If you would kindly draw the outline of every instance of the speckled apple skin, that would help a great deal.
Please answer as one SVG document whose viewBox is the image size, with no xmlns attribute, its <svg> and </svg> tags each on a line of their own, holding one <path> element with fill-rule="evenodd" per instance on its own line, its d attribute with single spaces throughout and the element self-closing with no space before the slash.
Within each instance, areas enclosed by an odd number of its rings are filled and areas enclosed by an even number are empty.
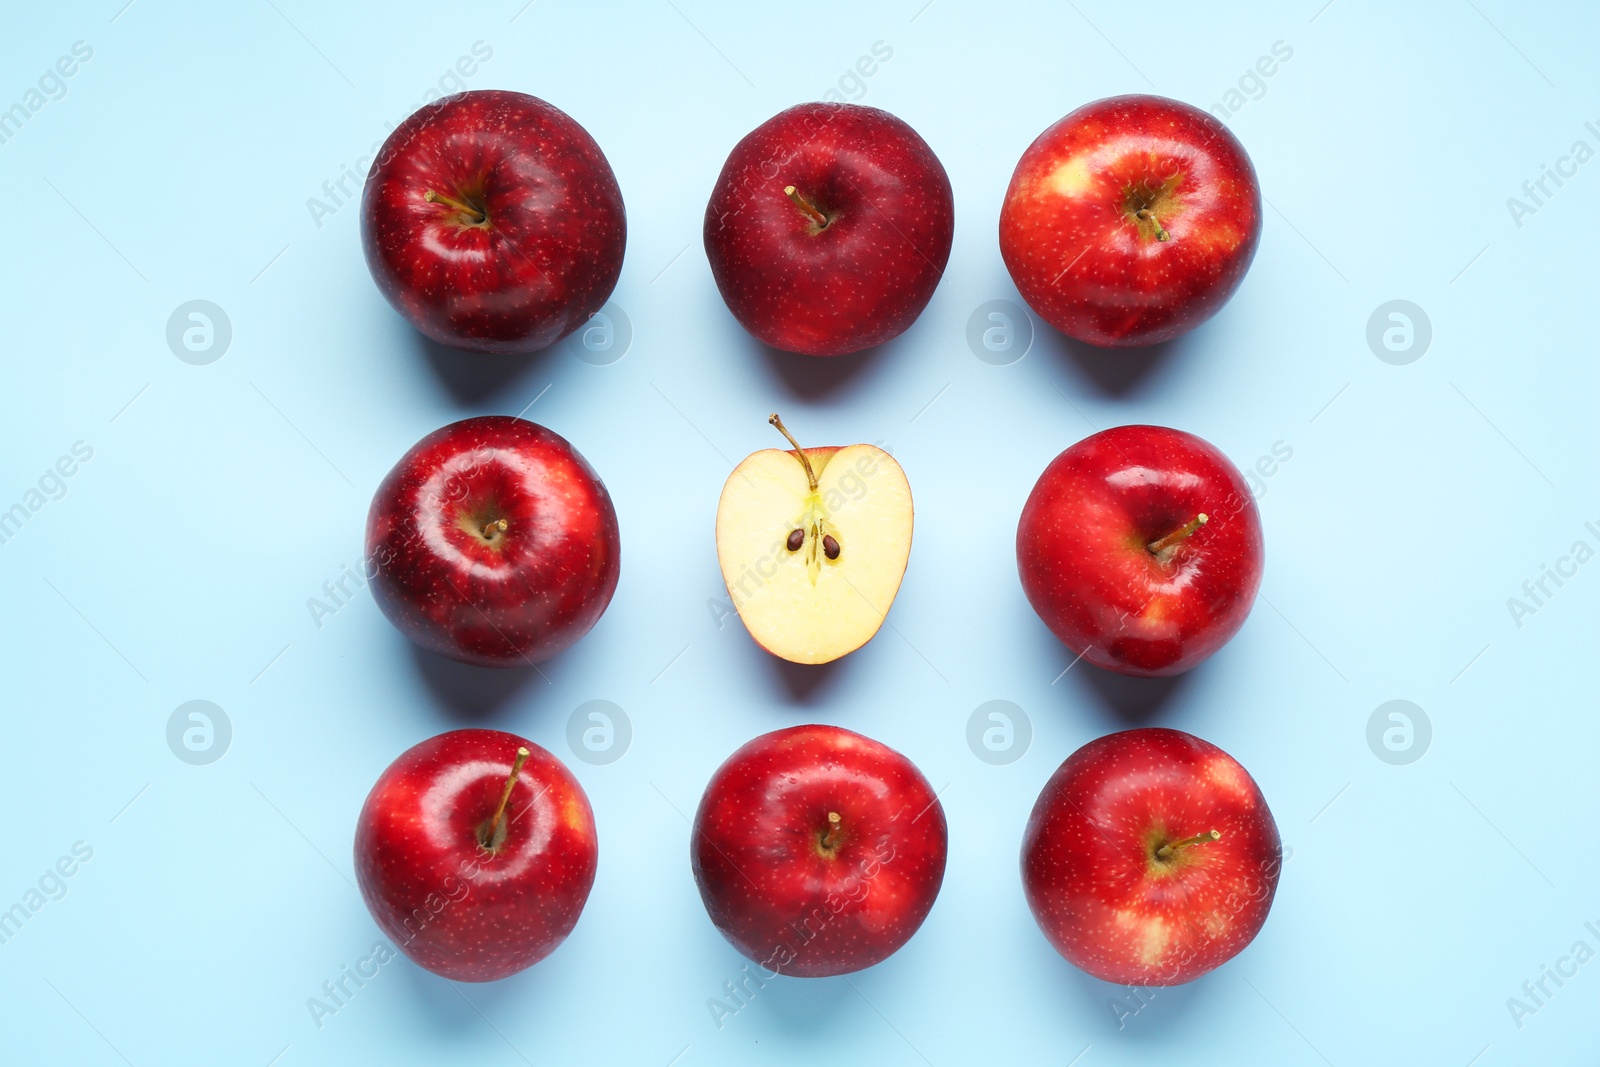
<svg viewBox="0 0 1600 1067">
<path fill-rule="evenodd" d="M 1031 605 L 1058 639 L 1095 666 L 1135 676 L 1165 676 L 1187 671 L 1220 649 L 1242 626 L 1254 603 L 1264 568 L 1263 532 L 1255 499 L 1241 473 L 1219 450 L 1195 435 L 1164 427 L 1133 425 L 1108 429 L 1077 442 L 1057 456 L 1040 476 L 1025 505 L 1017 529 L 1016 547 L 1020 581 Z M 1144 547 L 1202 514 L 1210 519 L 1161 561 Z"/>
<path fill-rule="evenodd" d="M 909 760 L 886 745 L 839 727 L 808 725 L 779 730 L 753 739 L 730 756 L 711 778 L 694 818 L 691 856 L 695 879 L 712 922 L 736 949 L 771 973 L 814 978 L 853 972 L 882 961 L 906 943 L 926 919 L 942 884 L 947 852 L 947 829 L 942 807 L 927 780 Z M 829 812 L 842 815 L 837 846 L 830 858 L 815 846 L 829 826 Z"/>
<path fill-rule="evenodd" d="M 1036 802 L 1026 828 L 1021 859 L 1023 884 L 1030 908 L 1049 942 L 1071 963 L 1101 980 L 1127 985 L 1164 986 L 1192 981 L 1232 958 L 1253 940 L 1265 923 L 1279 883 L 1283 853 L 1276 824 L 1256 783 L 1235 760 L 1216 746 L 1182 731 L 1145 727 L 1100 737 L 1076 751 L 1053 774 Z M 1183 850 L 1180 862 L 1153 874 L 1149 845 L 1213 831 L 1221 837 Z"/>
<path fill-rule="evenodd" d="M 570 646 L 594 626 L 610 602 L 620 575 L 620 535 L 613 503 L 597 474 L 563 437 L 532 422 L 507 416 L 480 416 L 455 423 L 431 433 L 406 453 L 381 483 L 370 506 L 366 534 L 367 566 L 375 602 L 395 626 L 415 643 L 449 657 L 481 666 L 514 667 L 542 661 Z M 492 501 L 509 524 L 499 547 L 484 546 L 462 529 L 457 518 L 484 506 Z"/>
<path fill-rule="evenodd" d="M 507 732 L 466 728 L 439 735 L 410 748 L 383 772 L 368 796 L 359 817 L 354 844 L 355 869 L 361 894 L 376 922 L 400 950 L 425 969 L 457 981 L 485 982 L 509 976 L 542 960 L 568 937 L 583 910 L 595 877 L 598 852 L 593 815 L 584 791 L 562 762 L 540 746 Z M 476 827 L 493 817 L 520 745 L 531 751 L 510 794 L 504 842 L 494 854 L 479 846 Z"/>
<path fill-rule="evenodd" d="M 1256 253 L 1262 226 L 1261 197 L 1254 167 L 1240 142 L 1218 119 L 1191 105 L 1157 96 L 1131 95 L 1100 100 L 1081 107 L 1045 130 L 1024 152 L 1011 179 L 1000 214 L 999 234 L 1001 255 L 1024 301 L 1047 322 L 1073 338 L 1104 347 L 1142 346 L 1169 340 L 1200 325 L 1216 313 L 1236 291 Z M 1148 181 L 1163 187 L 1175 175 L 1175 210 L 1162 218 L 1167 241 L 1142 232 L 1123 212 L 1127 190 Z"/>
<path fill-rule="evenodd" d="M 735 146 L 717 180 L 705 213 L 703 238 L 714 279 L 730 311 L 749 333 L 776 349 L 817 356 L 837 356 L 881 344 L 904 332 L 926 307 L 946 267 L 953 239 L 953 194 L 947 174 L 931 148 L 907 123 L 880 109 L 852 104 L 808 103 L 789 108 L 756 128 Z M 784 193 L 790 184 L 830 217 L 829 225 L 819 230 Z"/>
<path fill-rule="evenodd" d="M 526 93 L 473 89 L 425 105 L 394 130 L 381 149 L 366 180 L 362 203 L 362 243 L 369 268 L 383 296 L 418 330 L 441 344 L 489 353 L 522 353 L 544 348 L 582 326 L 606 302 L 620 275 L 626 241 L 626 218 L 620 187 L 601 149 L 583 127 L 559 109 Z M 488 215 L 485 226 L 460 226 L 455 209 L 423 198 L 429 190 L 459 199 L 476 197 Z"/>
</svg>

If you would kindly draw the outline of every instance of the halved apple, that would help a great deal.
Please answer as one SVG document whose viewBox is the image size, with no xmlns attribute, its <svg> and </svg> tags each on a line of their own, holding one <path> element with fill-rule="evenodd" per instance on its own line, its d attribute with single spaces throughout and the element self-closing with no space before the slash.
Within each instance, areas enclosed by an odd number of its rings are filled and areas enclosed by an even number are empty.
<svg viewBox="0 0 1600 1067">
<path fill-rule="evenodd" d="M 802 449 L 775 413 L 768 421 L 794 445 L 793 450 L 766 449 L 751 454 L 733 470 L 723 488 L 717 512 L 716 540 L 719 563 L 733 604 L 752 637 L 768 652 L 795 663 L 818 664 L 833 661 L 864 645 L 880 628 L 899 588 L 908 560 L 913 532 L 913 503 L 904 471 L 888 452 L 869 444 Z"/>
</svg>

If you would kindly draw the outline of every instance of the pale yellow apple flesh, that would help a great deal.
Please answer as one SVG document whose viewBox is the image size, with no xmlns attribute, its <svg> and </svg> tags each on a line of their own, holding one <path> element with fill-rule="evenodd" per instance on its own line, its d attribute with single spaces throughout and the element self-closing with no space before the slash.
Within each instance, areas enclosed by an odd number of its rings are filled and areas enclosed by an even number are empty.
<svg viewBox="0 0 1600 1067">
<path fill-rule="evenodd" d="M 814 491 L 797 452 L 775 449 L 754 452 L 737 466 L 724 485 L 717 512 L 716 539 L 719 562 L 732 602 L 755 641 L 772 654 L 796 663 L 815 664 L 830 662 L 864 645 L 880 628 L 899 588 L 908 561 L 913 529 L 913 507 L 909 484 L 901 467 L 888 453 L 870 444 L 804 449 L 818 482 Z M 797 529 L 799 548 L 788 548 Z"/>
</svg>

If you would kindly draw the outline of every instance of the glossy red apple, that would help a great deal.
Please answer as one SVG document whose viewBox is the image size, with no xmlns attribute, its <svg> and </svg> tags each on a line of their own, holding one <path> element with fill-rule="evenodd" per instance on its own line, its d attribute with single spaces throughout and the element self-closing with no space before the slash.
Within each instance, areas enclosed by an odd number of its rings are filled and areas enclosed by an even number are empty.
<svg viewBox="0 0 1600 1067">
<path fill-rule="evenodd" d="M 924 775 L 903 755 L 876 741 L 838 727 L 811 725 L 778 730 L 753 739 L 731 755 L 713 775 L 695 815 L 691 856 L 695 879 L 711 920 L 735 948 L 770 973 L 814 978 L 852 972 L 882 961 L 906 943 L 925 920 L 942 884 L 948 836 L 942 807 Z"/>
<path fill-rule="evenodd" d="M 453 980 L 481 982 L 507 977 L 543 959 L 567 937 L 578 920 L 594 881 L 598 858 L 594 819 L 584 791 L 566 767 L 545 749 L 513 734 L 487 729 L 462 729 L 438 735 L 409 749 L 383 772 L 361 808 L 354 844 L 355 869 L 361 894 L 378 925 L 408 957 L 426 969 Z"/>
<path fill-rule="evenodd" d="M 1217 651 L 1244 625 L 1260 584 L 1263 567 L 1262 529 L 1254 499 L 1241 473 L 1216 448 L 1192 434 L 1166 427 L 1131 425 L 1101 431 L 1064 450 L 1043 472 L 1026 502 L 1017 528 L 1017 564 L 1024 593 L 1042 620 L 1063 643 L 1094 665 L 1129 675 L 1164 676 L 1188 670 Z"/>
<path fill-rule="evenodd" d="M 1229 960 L 1251 942 L 1263 926 L 1278 886 L 1282 856 L 1277 826 L 1256 783 L 1238 762 L 1214 745 L 1181 731 L 1146 727 L 1103 736 L 1078 749 L 1056 770 L 1037 800 L 1027 826 L 1020 859 L 1028 904 L 1047 939 L 1071 963 L 1101 980 L 1129 985 L 1164 986 L 1189 982 Z"/>
<path fill-rule="evenodd" d="M 416 644 L 464 662 L 485 666 L 517 666 L 541 661 L 568 647 L 590 630 L 609 604 L 619 577 L 620 538 L 614 505 L 597 474 L 565 439 L 538 424 L 507 416 L 481 416 L 454 423 L 429 434 L 404 455 L 379 486 L 369 512 L 366 534 L 367 567 L 375 600 L 390 621 Z"/>
<path fill-rule="evenodd" d="M 1046 321 L 1073 338 L 1099 346 L 1128 347 L 1165 341 L 1191 330 L 1215 314 L 1236 290 L 1254 257 L 1261 231 L 1262 201 L 1253 167 L 1239 140 L 1213 115 L 1185 103 L 1155 96 L 1134 95 L 1099 100 L 1076 110 L 1046 130 L 1027 149 L 1016 167 L 1001 210 L 999 233 L 1002 257 L 1024 300 Z"/>
<path fill-rule="evenodd" d="M 594 139 L 568 115 L 538 98 L 506 90 L 473 90 L 426 104 L 398 127 L 384 143 L 365 183 L 362 205 L 362 239 L 368 267 L 384 296 L 417 329 L 439 343 L 482 352 L 521 353 L 543 348 L 579 328 L 606 302 L 620 274 L 626 239 L 625 209 L 615 175 Z"/>
<path fill-rule="evenodd" d="M 925 141 L 904 121 L 880 109 L 853 104 L 807 103 L 785 110 L 752 131 L 734 147 L 717 181 L 705 213 L 704 244 L 716 284 L 734 317 L 755 337 L 774 348 L 817 356 L 841 355 L 881 344 L 905 331 L 927 305 L 948 261 L 953 235 L 953 194 L 945 170 Z"/>
</svg>

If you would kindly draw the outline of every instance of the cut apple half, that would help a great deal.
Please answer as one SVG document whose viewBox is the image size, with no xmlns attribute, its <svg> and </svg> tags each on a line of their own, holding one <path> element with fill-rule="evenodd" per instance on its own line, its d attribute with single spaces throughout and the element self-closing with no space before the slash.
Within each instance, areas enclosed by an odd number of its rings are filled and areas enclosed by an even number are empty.
<svg viewBox="0 0 1600 1067">
<path fill-rule="evenodd" d="M 913 503 L 905 472 L 888 452 L 869 444 L 801 449 L 775 413 L 768 421 L 795 446 L 792 450 L 764 449 L 740 462 L 724 484 L 717 511 L 716 540 L 719 563 L 733 605 L 755 641 L 770 653 L 795 663 L 818 664 L 838 659 L 864 645 L 880 629 L 903 579 L 913 533 Z"/>
</svg>

